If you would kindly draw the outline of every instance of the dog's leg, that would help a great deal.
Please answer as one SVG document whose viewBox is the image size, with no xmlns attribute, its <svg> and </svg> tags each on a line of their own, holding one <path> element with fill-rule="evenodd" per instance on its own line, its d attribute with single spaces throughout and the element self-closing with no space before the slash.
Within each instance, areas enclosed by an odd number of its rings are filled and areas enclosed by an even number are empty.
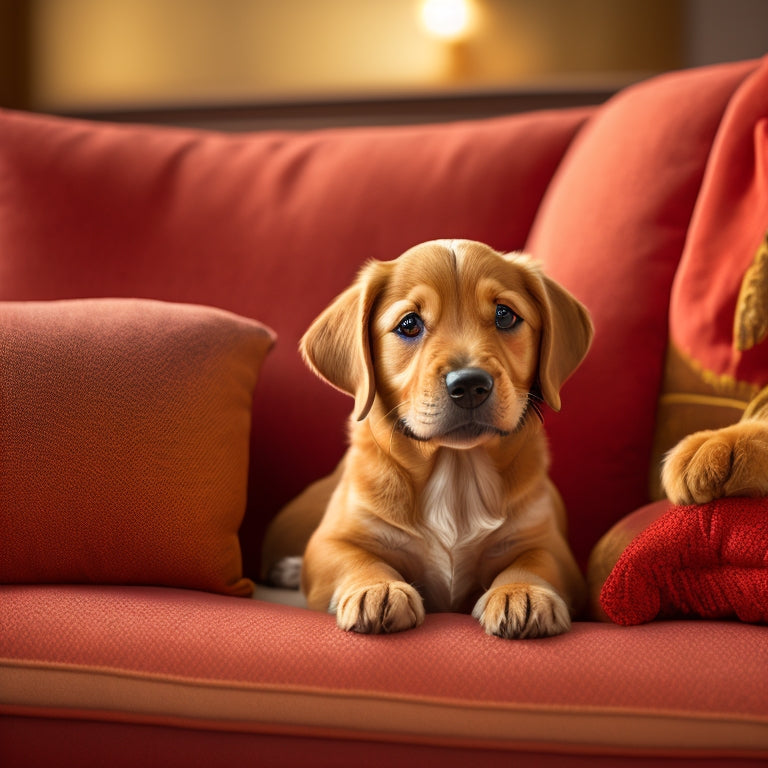
<svg viewBox="0 0 768 768">
<path fill-rule="evenodd" d="M 756 419 L 742 421 L 734 425 L 717 430 L 698 432 L 683 439 L 666 457 L 662 471 L 662 484 L 670 500 L 676 504 L 699 504 L 727 496 L 757 496 L 768 495 L 768 420 Z"/>
<path fill-rule="evenodd" d="M 302 563 L 303 559 L 301 556 L 287 556 L 282 558 L 272 565 L 267 574 L 266 583 L 272 586 L 283 589 L 293 589 L 297 590 L 300 588 Z"/>
<path fill-rule="evenodd" d="M 571 611 L 576 609 L 583 598 L 584 590 L 583 581 L 576 565 L 569 552 L 565 552 L 565 560 L 558 558 L 548 549 L 543 548 L 528 551 L 519 557 L 496 577 L 490 587 L 480 598 L 471 613 L 479 621 L 488 634 L 510 639 L 542 637 L 562 634 L 571 628 Z"/>
<path fill-rule="evenodd" d="M 729 496 L 768 496 L 768 386 L 754 397 L 738 423 L 721 429 L 697 432 L 681 440 L 667 455 L 662 470 L 662 484 L 669 499 L 676 504 L 706 503 L 714 499 Z"/>
<path fill-rule="evenodd" d="M 261 581 L 274 587 L 298 589 L 300 584 L 300 576 L 303 554 L 309 539 L 320 523 L 331 496 L 339 481 L 343 471 L 343 459 L 333 473 L 313 483 L 297 497 L 284 507 L 270 524 L 266 532 L 262 552 L 262 564 Z"/>
<path fill-rule="evenodd" d="M 310 542 L 305 555 L 302 577 L 303 588 L 310 608 L 335 613 L 339 627 L 348 631 L 371 634 L 396 632 L 416 627 L 423 622 L 425 614 L 422 598 L 413 586 L 405 582 L 395 569 L 360 547 L 341 541 L 315 537 Z"/>
</svg>

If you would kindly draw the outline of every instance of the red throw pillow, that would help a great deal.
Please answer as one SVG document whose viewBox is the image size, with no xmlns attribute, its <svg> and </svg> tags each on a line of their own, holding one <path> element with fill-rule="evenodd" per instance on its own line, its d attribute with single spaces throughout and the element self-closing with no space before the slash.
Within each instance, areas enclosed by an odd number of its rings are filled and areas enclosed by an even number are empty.
<svg viewBox="0 0 768 768">
<path fill-rule="evenodd" d="M 731 96 L 756 65 L 752 62 L 671 73 L 627 89 L 606 104 L 579 134 L 561 164 L 539 212 L 526 249 L 542 260 L 548 273 L 574 293 L 590 310 L 595 326 L 595 340 L 586 361 L 564 387 L 562 412 L 546 421 L 553 454 L 552 474 L 569 510 L 571 540 L 577 554 L 583 561 L 598 537 L 625 514 L 648 502 L 648 470 L 667 340 L 669 296 L 714 137 Z"/>
<path fill-rule="evenodd" d="M 759 68 L 748 78 L 732 100 L 713 148 L 686 246 L 674 284 L 670 319 L 672 340 L 684 354 L 696 360 L 699 366 L 713 375 L 751 382 L 761 388 L 768 383 L 768 350 L 762 345 L 768 334 L 768 258 L 764 246 L 768 232 L 768 60 L 767 56 Z"/>
<path fill-rule="evenodd" d="M 597 547 L 590 570 L 594 574 L 604 572 L 612 557 L 615 563 L 605 581 L 592 584 L 593 595 L 599 591 L 599 604 L 605 617 L 619 624 L 636 625 L 658 618 L 697 617 L 711 619 L 734 618 L 753 623 L 768 623 L 768 499 L 725 498 L 703 505 L 671 508 L 664 502 L 642 510 L 620 522 Z M 660 515 L 643 530 L 641 524 Z"/>
<path fill-rule="evenodd" d="M 658 419 L 656 442 L 656 467 L 664 453 L 685 436 L 695 431 L 722 427 L 738 421 L 750 400 L 768 383 L 768 56 L 740 87 L 728 107 L 712 151 L 681 262 L 675 278 L 670 305 L 670 345 Z"/>
<path fill-rule="evenodd" d="M 0 304 L 0 583 L 96 583 L 155 585 L 192 588 L 249 596 L 254 585 L 243 576 L 238 531 L 245 509 L 252 396 L 260 366 L 275 337 L 265 326 L 218 309 L 150 301 L 118 299 Z"/>
</svg>

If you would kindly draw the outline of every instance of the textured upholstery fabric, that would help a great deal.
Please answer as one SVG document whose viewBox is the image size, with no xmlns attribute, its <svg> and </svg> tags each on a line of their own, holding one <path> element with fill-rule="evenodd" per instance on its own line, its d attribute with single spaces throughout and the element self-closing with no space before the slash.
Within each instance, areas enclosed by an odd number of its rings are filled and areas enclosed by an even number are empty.
<svg viewBox="0 0 768 768">
<path fill-rule="evenodd" d="M 0 303 L 0 583 L 100 583 L 180 586 L 249 595 L 254 584 L 244 578 L 237 534 L 244 513 L 253 391 L 260 366 L 273 341 L 273 334 L 260 324 L 216 309 L 144 300 L 103 300 Z"/>
<path fill-rule="evenodd" d="M 486 635 L 472 617 L 450 614 L 429 615 L 420 629 L 383 638 L 339 632 L 332 615 L 187 591 L 137 588 L 53 587 L 0 587 L 1 616 L 0 713 L 39 714 L 54 718 L 87 719 L 98 709 L 106 721 L 249 733 L 331 738 L 386 743 L 600 754 L 605 751 L 669 755 L 753 756 L 768 748 L 768 718 L 764 686 L 768 652 L 764 628 L 725 623 L 657 623 L 629 630 L 609 624 L 576 624 L 571 634 L 540 641 L 510 642 Z M 717 670 L 717 675 L 702 675 L 702 669 Z"/>
<path fill-rule="evenodd" d="M 543 193 L 568 144 L 592 110 L 578 109 L 447 125 L 233 135 L 144 127 L 106 125 L 0 111 L 0 300 L 133 296 L 216 306 L 268 323 L 280 339 L 263 373 L 255 406 L 250 483 L 259 493 L 251 495 L 241 537 L 246 573 L 257 574 L 263 528 L 278 509 L 311 481 L 331 470 L 343 452 L 350 401 L 316 380 L 297 355 L 298 339 L 325 305 L 348 284 L 368 258 L 391 259 L 418 242 L 441 237 L 467 237 L 507 250 L 522 248 Z"/>
<path fill-rule="evenodd" d="M 553 477 L 565 500 L 571 521 L 571 535 L 578 557 L 584 561 L 598 537 L 620 518 L 648 501 L 646 470 L 652 445 L 658 393 L 664 362 L 670 290 L 714 136 L 733 91 L 755 67 L 754 62 L 668 74 L 626 90 L 606 104 L 577 138 L 559 169 L 540 209 L 527 249 L 544 262 L 546 270 L 586 304 L 595 322 L 595 341 L 585 362 L 563 390 L 563 412 L 546 420 L 553 450 Z"/>
<path fill-rule="evenodd" d="M 4 744 L 8 765 L 29 768 L 50 768 L 52 763 L 61 768 L 128 768 L 161 765 L 165 768 L 225 768 L 257 759 L 259 765 L 304 768 L 310 765 L 325 768 L 363 764 L 368 768 L 390 768 L 395 765 L 405 768 L 463 768 L 480 763 L 491 765 L 512 765 L 516 768 L 615 768 L 621 764 L 637 768 L 702 768 L 765 768 L 763 757 L 739 758 L 719 752 L 678 754 L 673 757 L 659 755 L 658 750 L 647 752 L 638 749 L 630 758 L 622 758 L 610 749 L 597 754 L 550 749 L 537 745 L 528 745 L 515 750 L 437 745 L 328 738 L 326 734 L 316 733 L 311 736 L 294 736 L 278 734 L 217 732 L 177 726 L 167 727 L 107 722 L 15 717 L 0 718 L 0 743 Z"/>
</svg>

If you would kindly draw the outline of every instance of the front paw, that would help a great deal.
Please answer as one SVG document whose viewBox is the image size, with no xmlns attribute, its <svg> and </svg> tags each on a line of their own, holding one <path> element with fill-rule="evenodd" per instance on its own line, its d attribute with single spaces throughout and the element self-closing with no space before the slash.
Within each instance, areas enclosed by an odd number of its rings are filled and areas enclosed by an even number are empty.
<svg viewBox="0 0 768 768">
<path fill-rule="evenodd" d="M 519 583 L 506 585 L 488 590 L 477 602 L 472 615 L 478 619 L 488 634 L 508 639 L 517 639 L 552 636 L 567 632 L 571 626 L 570 614 L 565 602 L 550 586 Z"/>
<path fill-rule="evenodd" d="M 683 505 L 704 503 L 726 496 L 752 496 L 765 494 L 768 490 L 768 429 L 761 423 L 742 422 L 736 425 L 718 430 L 699 432 L 685 438 L 667 455 L 662 472 L 662 484 L 669 499 L 675 504 Z"/>
<path fill-rule="evenodd" d="M 331 602 L 331 610 L 335 609 L 338 626 L 345 630 L 368 634 L 392 633 L 416 627 L 424 621 L 425 613 L 421 596 L 414 588 L 405 582 L 395 581 L 386 581 L 339 591 L 340 595 Z"/>
</svg>

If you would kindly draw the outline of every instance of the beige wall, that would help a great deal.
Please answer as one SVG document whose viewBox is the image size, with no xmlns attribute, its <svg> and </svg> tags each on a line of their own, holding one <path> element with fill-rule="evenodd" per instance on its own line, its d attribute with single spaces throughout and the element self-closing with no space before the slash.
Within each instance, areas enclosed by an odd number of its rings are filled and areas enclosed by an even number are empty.
<svg viewBox="0 0 768 768">
<path fill-rule="evenodd" d="M 32 107 L 49 110 L 109 106 L 235 101 L 431 89 L 445 87 L 504 87 L 550 79 L 652 72 L 682 66 L 682 0 L 471 0 L 478 20 L 473 34 L 458 50 L 429 37 L 419 25 L 419 0 L 32 0 Z"/>
</svg>

